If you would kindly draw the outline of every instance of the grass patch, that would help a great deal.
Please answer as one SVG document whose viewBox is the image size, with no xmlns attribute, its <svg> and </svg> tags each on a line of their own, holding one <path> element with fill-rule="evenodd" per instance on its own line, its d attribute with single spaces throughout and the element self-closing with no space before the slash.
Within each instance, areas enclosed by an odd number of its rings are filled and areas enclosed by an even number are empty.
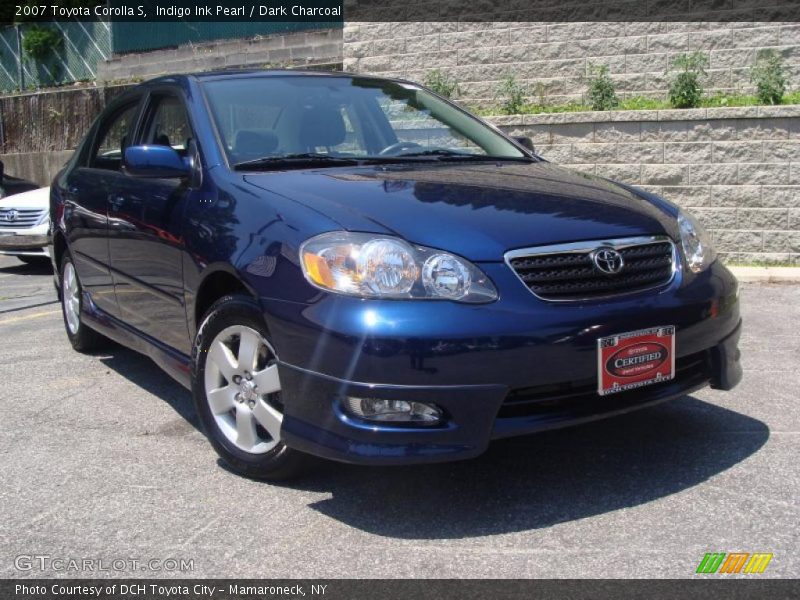
<svg viewBox="0 0 800 600">
<path fill-rule="evenodd" d="M 702 108 L 759 106 L 764 104 L 754 95 L 734 95 L 717 94 L 703 97 L 698 105 Z M 581 112 L 593 111 L 591 106 L 581 102 L 571 102 L 559 105 L 543 104 L 523 104 L 517 114 L 543 114 Z M 632 98 L 620 99 L 618 107 L 614 110 L 664 110 L 673 108 L 668 100 L 644 97 L 630 97 Z M 487 108 L 472 108 L 473 113 L 483 116 L 493 116 L 508 115 L 499 107 L 489 107 Z M 785 94 L 781 105 L 795 105 L 800 104 L 800 90 Z"/>
<path fill-rule="evenodd" d="M 725 261 L 725 265 L 729 267 L 762 267 L 795 268 L 800 266 L 798 263 L 789 261 L 782 261 L 778 260 L 774 261 L 768 260 L 756 260 L 748 262 L 729 262 Z"/>
</svg>

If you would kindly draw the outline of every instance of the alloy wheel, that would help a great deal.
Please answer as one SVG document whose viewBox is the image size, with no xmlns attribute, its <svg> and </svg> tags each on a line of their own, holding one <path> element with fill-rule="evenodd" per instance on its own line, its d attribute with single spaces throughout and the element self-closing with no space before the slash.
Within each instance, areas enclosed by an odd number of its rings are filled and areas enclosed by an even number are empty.
<svg viewBox="0 0 800 600">
<path fill-rule="evenodd" d="M 72 262 L 67 262 L 64 269 L 62 286 L 64 311 L 68 327 L 71 334 L 77 334 L 80 324 L 80 291 L 76 272 Z"/>
<path fill-rule="evenodd" d="M 205 368 L 204 385 L 207 401 L 217 425 L 224 436 L 240 450 L 254 454 L 263 454 L 273 449 L 280 440 L 280 430 L 283 417 L 280 407 L 280 384 L 276 356 L 274 350 L 259 332 L 247 326 L 235 325 L 224 329 L 215 337 L 209 347 Z"/>
</svg>

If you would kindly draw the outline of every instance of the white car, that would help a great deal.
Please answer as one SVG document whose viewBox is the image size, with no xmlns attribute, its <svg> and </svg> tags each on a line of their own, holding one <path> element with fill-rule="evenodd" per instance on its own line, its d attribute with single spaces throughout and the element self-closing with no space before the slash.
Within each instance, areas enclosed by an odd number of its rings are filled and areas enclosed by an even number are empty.
<svg viewBox="0 0 800 600">
<path fill-rule="evenodd" d="M 49 205 L 50 187 L 45 187 L 16 194 L 0 199 L 0 254 L 12 255 L 27 263 L 41 262 L 50 256 L 47 249 L 49 221 Z"/>
</svg>

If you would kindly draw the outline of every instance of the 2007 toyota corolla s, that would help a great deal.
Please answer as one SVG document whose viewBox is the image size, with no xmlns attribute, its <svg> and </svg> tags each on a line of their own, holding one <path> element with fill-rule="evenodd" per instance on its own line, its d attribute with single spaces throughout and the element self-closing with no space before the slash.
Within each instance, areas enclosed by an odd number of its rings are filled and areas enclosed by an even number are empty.
<svg viewBox="0 0 800 600">
<path fill-rule="evenodd" d="M 233 467 L 246 475 L 275 479 L 295 474 L 309 454 L 353 463 L 400 464 L 463 459 L 481 454 L 492 439 L 538 431 L 624 412 L 689 393 L 704 386 L 729 390 L 742 378 L 737 345 L 740 326 L 737 281 L 716 258 L 706 233 L 694 218 L 664 199 L 614 182 L 560 168 L 451 103 L 412 83 L 334 73 L 269 71 L 220 73 L 162 78 L 136 87 L 111 102 L 52 186 L 53 257 L 68 338 L 78 351 L 91 350 L 104 336 L 143 352 L 192 391 L 200 418 L 215 449 Z"/>
</svg>

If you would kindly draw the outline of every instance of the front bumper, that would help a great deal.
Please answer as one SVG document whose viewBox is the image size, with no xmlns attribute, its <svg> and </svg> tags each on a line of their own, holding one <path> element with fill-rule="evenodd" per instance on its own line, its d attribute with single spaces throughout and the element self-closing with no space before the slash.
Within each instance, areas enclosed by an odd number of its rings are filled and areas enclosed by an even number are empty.
<svg viewBox="0 0 800 600">
<path fill-rule="evenodd" d="M 0 254 L 17 255 L 44 256 L 49 256 L 48 247 L 49 239 L 47 233 L 47 224 L 27 229 L 7 231 L 0 231 Z"/>
<path fill-rule="evenodd" d="M 679 276 L 663 290 L 593 302 L 553 303 L 537 300 L 518 281 L 503 265 L 481 265 L 505 294 L 494 304 L 472 306 L 443 302 L 369 301 L 329 296 L 310 306 L 261 298 L 281 364 L 284 409 L 283 438 L 290 447 L 331 459 L 362 464 L 402 464 L 462 459 L 482 454 L 491 440 L 574 424 L 625 412 L 681 396 L 706 386 L 730 390 L 741 378 L 738 347 L 740 323 L 736 280 L 724 266 L 718 263 L 688 281 Z M 658 325 L 676 325 L 676 377 L 673 381 L 601 398 L 596 393 L 596 338 Z M 341 407 L 346 396 L 433 402 L 442 408 L 447 418 L 443 425 L 427 429 L 370 424 L 348 415 Z"/>
</svg>

